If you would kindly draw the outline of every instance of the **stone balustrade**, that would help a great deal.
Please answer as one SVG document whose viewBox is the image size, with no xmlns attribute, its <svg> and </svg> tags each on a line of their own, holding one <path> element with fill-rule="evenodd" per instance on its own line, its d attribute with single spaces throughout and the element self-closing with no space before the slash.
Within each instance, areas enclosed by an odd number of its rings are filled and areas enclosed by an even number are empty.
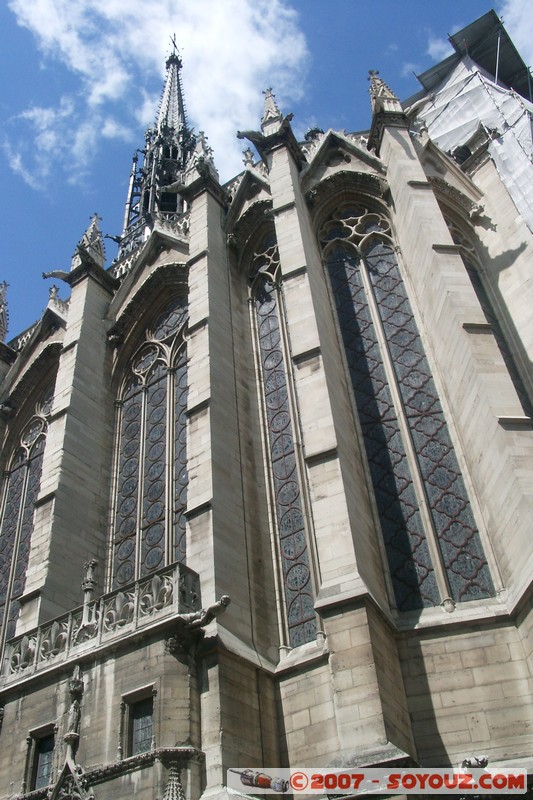
<svg viewBox="0 0 533 800">
<path fill-rule="evenodd" d="M 48 667 L 81 655 L 124 637 L 153 626 L 176 614 L 198 611 L 200 602 L 199 576 L 183 565 L 177 564 L 172 567 L 165 568 L 118 590 L 108 593 L 42 625 L 35 629 L 11 640 L 7 645 L 1 682 L 7 684 L 41 671 Z"/>
</svg>

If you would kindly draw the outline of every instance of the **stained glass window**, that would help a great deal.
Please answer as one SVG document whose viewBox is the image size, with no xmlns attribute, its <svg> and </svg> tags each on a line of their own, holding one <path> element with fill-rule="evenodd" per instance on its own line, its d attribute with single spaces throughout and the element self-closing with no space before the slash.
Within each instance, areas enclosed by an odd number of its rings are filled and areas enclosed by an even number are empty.
<svg viewBox="0 0 533 800">
<path fill-rule="evenodd" d="M 321 239 L 327 247 L 327 266 L 361 428 L 397 606 L 402 611 L 437 604 L 441 600 L 428 543 L 428 535 L 435 540 L 450 596 L 456 601 L 487 597 L 495 593 L 476 525 L 444 415 L 398 266 L 387 219 L 362 207 L 342 207 L 324 227 Z M 423 488 L 425 508 L 431 519 L 430 530 L 424 522 L 414 480 Z M 390 384 L 391 375 L 401 401 L 394 403 Z"/>
<path fill-rule="evenodd" d="M 316 638 L 316 622 L 309 554 L 304 520 L 303 503 L 297 464 L 292 416 L 288 392 L 288 381 L 281 327 L 282 302 L 278 288 L 279 260 L 275 240 L 268 236 L 263 242 L 252 264 L 253 294 L 262 382 L 261 386 L 266 420 L 269 462 L 271 472 L 277 530 L 289 645 L 295 647 Z"/>
<path fill-rule="evenodd" d="M 135 353 L 129 365 L 119 401 L 117 485 L 114 528 L 113 587 L 119 587 L 177 560 L 185 561 L 185 513 L 187 496 L 186 416 L 187 390 L 186 350 L 184 336 L 187 313 L 186 298 L 178 297 L 171 301 L 157 317 L 146 333 L 145 340 Z"/>
<path fill-rule="evenodd" d="M 23 430 L 16 449 L 12 456 L 5 479 L 0 530 L 0 628 L 8 640 L 14 636 L 20 609 L 20 598 L 24 591 L 26 574 L 33 528 L 34 508 L 40 485 L 44 447 L 53 396 L 52 390 L 48 388 L 35 407 L 35 412 Z"/>
</svg>

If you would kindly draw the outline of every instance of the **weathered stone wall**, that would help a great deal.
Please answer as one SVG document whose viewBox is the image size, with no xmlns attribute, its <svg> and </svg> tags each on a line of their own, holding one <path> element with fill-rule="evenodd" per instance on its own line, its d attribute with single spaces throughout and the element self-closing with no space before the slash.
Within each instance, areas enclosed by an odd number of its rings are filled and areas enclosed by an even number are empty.
<svg viewBox="0 0 533 800">
<path fill-rule="evenodd" d="M 463 759 L 481 754 L 488 755 L 490 764 L 528 757 L 533 746 L 533 710 L 531 706 L 532 675 L 530 657 L 529 662 L 518 629 L 509 623 L 470 626 L 466 624 L 460 628 L 411 633 L 400 640 L 400 650 L 409 710 L 421 764 L 427 766 L 459 766 Z"/>
</svg>

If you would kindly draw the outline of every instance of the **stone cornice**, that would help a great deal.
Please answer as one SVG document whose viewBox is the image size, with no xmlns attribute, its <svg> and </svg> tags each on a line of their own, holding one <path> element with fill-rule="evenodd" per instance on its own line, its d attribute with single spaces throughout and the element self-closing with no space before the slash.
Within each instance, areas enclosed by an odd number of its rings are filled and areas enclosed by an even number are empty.
<svg viewBox="0 0 533 800">
<path fill-rule="evenodd" d="M 83 777 L 88 785 L 95 785 L 140 769 L 152 766 L 157 760 L 166 765 L 173 763 L 183 766 L 192 761 L 198 763 L 204 759 L 204 753 L 196 748 L 187 746 L 181 747 L 169 747 L 157 748 L 148 752 L 140 754 L 84 772 Z"/>
<path fill-rule="evenodd" d="M 442 178 L 437 176 L 431 176 L 428 179 L 437 197 L 451 202 L 453 206 L 461 208 L 471 220 L 482 214 L 483 208 L 477 203 L 457 188 L 452 185 Z"/>
</svg>

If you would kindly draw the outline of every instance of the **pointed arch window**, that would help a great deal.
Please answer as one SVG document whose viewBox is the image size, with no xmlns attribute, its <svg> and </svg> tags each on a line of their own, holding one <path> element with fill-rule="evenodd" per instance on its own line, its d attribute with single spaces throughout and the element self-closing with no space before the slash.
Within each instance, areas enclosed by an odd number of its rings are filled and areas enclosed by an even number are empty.
<svg viewBox="0 0 533 800">
<path fill-rule="evenodd" d="M 44 449 L 53 398 L 53 390 L 50 386 L 41 396 L 34 409 L 34 413 L 22 431 L 16 448 L 11 457 L 5 477 L 0 529 L 0 628 L 3 632 L 3 638 L 10 639 L 15 635 L 16 625 L 20 610 L 20 599 L 24 592 L 34 518 L 34 509 L 40 486 Z"/>
<path fill-rule="evenodd" d="M 316 639 L 316 622 L 310 557 L 304 518 L 304 503 L 301 489 L 294 433 L 294 422 L 291 407 L 283 329 L 283 304 L 280 289 L 280 271 L 279 258 L 275 236 L 269 233 L 263 239 L 253 259 L 250 273 L 252 302 L 257 345 L 260 379 L 260 388 L 266 433 L 266 443 L 271 479 L 272 502 L 276 529 L 276 541 L 282 591 L 281 602 L 285 610 L 285 639 L 292 648 Z"/>
<path fill-rule="evenodd" d="M 186 412 L 187 398 L 187 374 L 186 341 L 187 302 L 185 297 L 176 297 L 168 304 L 147 329 L 145 339 L 130 361 L 122 386 L 118 403 L 118 454 L 117 458 L 112 583 L 115 589 L 176 561 L 185 562 L 185 514 L 187 498 Z"/>
<path fill-rule="evenodd" d="M 361 429 L 397 607 L 401 610 L 409 610 L 437 604 L 447 596 L 459 601 L 493 596 L 494 589 L 479 535 L 441 405 L 399 269 L 387 219 L 383 215 L 356 204 L 340 206 L 323 228 L 321 237 Z"/>
</svg>

